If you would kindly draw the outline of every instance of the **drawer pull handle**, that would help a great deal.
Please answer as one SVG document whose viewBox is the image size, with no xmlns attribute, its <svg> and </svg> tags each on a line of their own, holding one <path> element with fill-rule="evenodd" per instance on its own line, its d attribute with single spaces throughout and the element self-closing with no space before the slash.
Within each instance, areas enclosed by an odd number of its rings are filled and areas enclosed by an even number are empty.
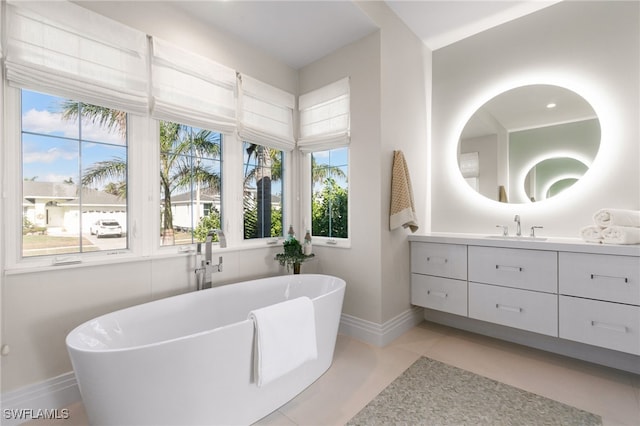
<svg viewBox="0 0 640 426">
<path fill-rule="evenodd" d="M 519 307 L 507 306 L 509 305 L 496 304 L 496 309 L 499 309 L 511 312 L 515 312 L 519 313 L 523 312 L 523 309 Z"/>
<path fill-rule="evenodd" d="M 604 322 L 595 321 L 591 321 L 591 326 L 596 327 L 608 330 L 615 331 L 623 333 L 627 333 L 629 331 L 628 327 L 621 325 L 604 323 Z"/>
<path fill-rule="evenodd" d="M 626 277 L 620 277 L 604 275 L 592 274 L 590 274 L 590 277 L 592 280 L 600 278 L 609 279 L 622 280 L 626 283 L 630 282 L 628 281 L 630 280 Z"/>
<path fill-rule="evenodd" d="M 447 258 L 437 257 L 428 257 L 426 258 L 427 262 L 431 262 L 440 264 L 444 264 L 448 263 L 448 259 Z"/>
<path fill-rule="evenodd" d="M 448 296 L 448 294 L 444 292 L 437 292 L 429 290 L 427 291 L 427 295 L 431 295 L 436 296 L 443 298 L 447 298 Z"/>
<path fill-rule="evenodd" d="M 496 264 L 496 269 L 498 270 L 513 271 L 518 272 L 522 272 L 524 268 L 520 267 L 512 266 L 500 265 Z"/>
</svg>

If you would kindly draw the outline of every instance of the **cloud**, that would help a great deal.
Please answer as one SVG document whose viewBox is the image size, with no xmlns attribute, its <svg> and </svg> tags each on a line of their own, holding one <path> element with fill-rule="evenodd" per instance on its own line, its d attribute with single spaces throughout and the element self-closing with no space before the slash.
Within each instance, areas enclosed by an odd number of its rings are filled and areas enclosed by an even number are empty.
<svg viewBox="0 0 640 426">
<path fill-rule="evenodd" d="M 79 134 L 78 125 L 78 120 L 66 120 L 62 118 L 62 114 L 43 110 L 31 109 L 22 115 L 23 130 L 30 132 L 50 135 L 55 136 L 60 136 L 77 139 Z M 97 124 L 85 119 L 82 123 L 82 134 L 83 140 L 89 140 L 123 145 L 124 141 L 120 136 L 117 131 L 109 131 Z"/>
<path fill-rule="evenodd" d="M 77 159 L 78 157 L 78 151 L 66 151 L 61 149 L 57 147 L 53 147 L 45 151 L 26 151 L 23 155 L 23 163 L 53 163 L 59 160 L 65 160 L 65 161 Z"/>
</svg>

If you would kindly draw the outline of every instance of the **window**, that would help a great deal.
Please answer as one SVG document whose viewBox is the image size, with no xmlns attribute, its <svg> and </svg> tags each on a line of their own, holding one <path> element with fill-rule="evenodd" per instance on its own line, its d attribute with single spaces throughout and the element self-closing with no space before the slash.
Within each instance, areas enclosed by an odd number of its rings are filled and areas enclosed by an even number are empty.
<svg viewBox="0 0 640 426">
<path fill-rule="evenodd" d="M 347 77 L 302 95 L 299 99 L 300 119 L 300 135 L 298 146 L 301 152 L 311 154 L 310 174 L 311 188 L 311 213 L 312 235 L 318 237 L 326 237 L 331 239 L 349 239 L 348 218 L 348 146 L 350 142 L 350 78 Z M 327 243 L 336 244 L 335 240 Z"/>
<path fill-rule="evenodd" d="M 160 205 L 161 246 L 188 244 L 198 241 L 204 241 L 209 232 L 221 228 L 221 173 L 222 135 L 216 132 L 167 121 L 160 121 Z M 215 234 L 213 240 L 217 241 Z"/>
<path fill-rule="evenodd" d="M 22 89 L 21 94 L 22 199 L 22 256 L 27 257 L 123 249 L 127 248 L 127 114 L 117 110 Z"/>
<path fill-rule="evenodd" d="M 334 149 L 311 153 L 311 177 L 312 187 L 311 208 L 312 236 L 335 238 L 348 238 L 348 147 Z"/>
<path fill-rule="evenodd" d="M 244 228 L 244 240 L 251 239 L 283 236 L 283 214 L 282 210 L 283 202 L 283 161 L 284 155 L 283 151 L 251 143 L 245 142 L 243 146 L 244 155 L 243 206 Z"/>
</svg>

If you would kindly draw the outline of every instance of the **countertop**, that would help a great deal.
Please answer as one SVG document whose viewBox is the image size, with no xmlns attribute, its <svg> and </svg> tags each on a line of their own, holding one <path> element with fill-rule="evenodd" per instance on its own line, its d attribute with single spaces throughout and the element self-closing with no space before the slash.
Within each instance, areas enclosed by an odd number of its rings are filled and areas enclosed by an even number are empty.
<svg viewBox="0 0 640 426">
<path fill-rule="evenodd" d="M 475 246 L 514 248 L 522 249 L 545 250 L 586 253 L 632 256 L 640 256 L 640 245 L 625 245 L 590 243 L 577 238 L 544 237 L 534 238 L 524 236 L 520 237 L 511 236 L 505 237 L 498 235 L 465 234 L 459 233 L 443 233 L 436 232 L 432 233 L 409 235 L 409 241 L 438 243 L 459 244 Z"/>
</svg>

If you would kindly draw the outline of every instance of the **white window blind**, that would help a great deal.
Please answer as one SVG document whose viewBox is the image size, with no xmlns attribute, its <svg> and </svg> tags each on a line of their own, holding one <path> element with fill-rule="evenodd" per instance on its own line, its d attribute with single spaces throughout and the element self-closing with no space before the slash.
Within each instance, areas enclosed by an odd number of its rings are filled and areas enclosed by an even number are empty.
<svg viewBox="0 0 640 426">
<path fill-rule="evenodd" d="M 62 1 L 40 2 L 10 1 L 7 5 L 6 77 L 12 85 L 55 94 L 116 109 L 144 114 L 148 112 L 147 42 L 145 34 L 74 4 Z"/>
<path fill-rule="evenodd" d="M 274 148 L 285 151 L 292 151 L 295 146 L 295 141 L 293 129 L 293 109 L 295 105 L 295 99 L 294 95 L 274 87 L 248 76 L 238 74 L 238 133 L 241 140 Z"/>
<path fill-rule="evenodd" d="M 459 164 L 463 177 L 468 178 L 475 177 L 479 177 L 479 153 L 477 152 L 461 153 L 459 159 Z"/>
<path fill-rule="evenodd" d="M 321 88 L 300 96 L 299 100 L 300 122 L 300 137 L 298 141 L 298 146 L 302 152 L 320 151 L 347 146 L 350 141 L 350 81 L 348 77 Z"/>
<path fill-rule="evenodd" d="M 235 97 L 236 71 L 211 60 L 179 48 L 154 37 L 152 41 L 152 96 L 153 100 L 151 113 L 154 118 L 182 123 L 217 131 L 231 133 L 236 129 L 236 101 Z"/>
</svg>

